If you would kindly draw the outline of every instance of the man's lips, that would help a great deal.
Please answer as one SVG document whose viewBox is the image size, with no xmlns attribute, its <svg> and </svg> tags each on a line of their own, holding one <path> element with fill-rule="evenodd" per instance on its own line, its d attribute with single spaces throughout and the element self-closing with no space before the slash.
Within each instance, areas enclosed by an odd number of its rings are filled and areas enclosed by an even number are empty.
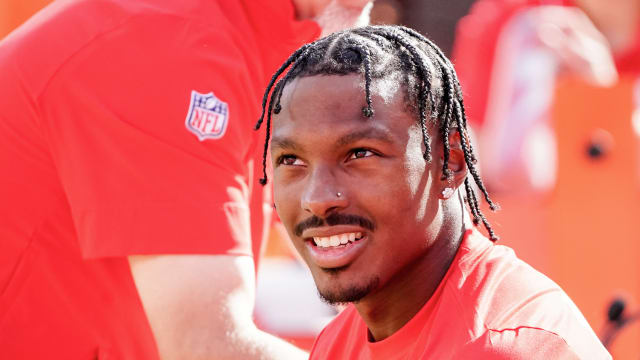
<svg viewBox="0 0 640 360">
<path fill-rule="evenodd" d="M 368 235 L 362 228 L 351 226 L 333 226 L 324 228 L 316 228 L 305 231 L 304 236 L 305 243 L 311 262 L 321 268 L 336 268 L 343 267 L 353 262 L 363 252 L 368 240 Z"/>
</svg>

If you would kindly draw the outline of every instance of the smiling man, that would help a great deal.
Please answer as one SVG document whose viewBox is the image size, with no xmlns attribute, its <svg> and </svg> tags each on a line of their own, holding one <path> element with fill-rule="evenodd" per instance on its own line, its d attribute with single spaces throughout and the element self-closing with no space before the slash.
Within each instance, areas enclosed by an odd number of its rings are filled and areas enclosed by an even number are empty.
<svg viewBox="0 0 640 360">
<path fill-rule="evenodd" d="M 571 300 L 556 284 L 521 261 L 507 247 L 495 245 L 474 227 L 482 222 L 494 242 L 497 238 L 479 208 L 479 201 L 470 184 L 473 180 L 491 206 L 495 208 L 475 168 L 475 158 L 467 132 L 461 91 L 453 67 L 435 45 L 410 29 L 398 27 L 365 27 L 332 35 L 297 50 L 274 75 L 263 101 L 266 117 L 265 165 L 273 114 L 273 135 L 271 147 L 276 208 L 297 250 L 310 268 L 320 294 L 328 303 L 352 303 L 320 334 L 312 351 L 311 359 L 502 359 L 587 359 L 611 358 Z M 288 73 L 275 83 L 290 65 Z"/>
<path fill-rule="evenodd" d="M 126 359 L 145 360 L 306 359 L 309 354 L 257 327 L 253 317 L 256 292 L 256 275 L 272 214 L 270 189 L 252 185 L 256 166 L 261 161 L 261 135 L 249 134 L 259 110 L 259 99 L 273 69 L 300 45 L 333 31 L 366 22 L 371 4 L 366 0 L 56 0 L 0 42 L 0 298 L 0 359 Z"/>
</svg>

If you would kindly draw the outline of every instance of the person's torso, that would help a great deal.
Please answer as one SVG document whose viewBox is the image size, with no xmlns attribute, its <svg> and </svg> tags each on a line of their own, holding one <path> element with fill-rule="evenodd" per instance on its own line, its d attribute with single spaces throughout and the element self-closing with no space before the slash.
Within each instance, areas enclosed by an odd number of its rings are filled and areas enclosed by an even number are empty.
<svg viewBox="0 0 640 360">
<path fill-rule="evenodd" d="M 573 303 L 556 284 L 518 259 L 509 248 L 494 245 L 474 231 L 463 242 L 447 274 L 434 294 L 424 306 L 409 322 L 388 338 L 375 342 L 368 341 L 368 329 L 352 304 L 325 328 L 317 340 L 312 353 L 312 359 L 336 359 L 341 358 L 360 359 L 464 359 L 471 350 L 475 359 L 496 358 L 493 346 L 517 349 L 530 348 L 535 345 L 530 339 L 544 338 L 549 335 L 562 346 L 568 343 L 570 347 L 559 349 L 581 354 L 592 349 L 598 358 L 607 358 L 607 354 Z M 519 337 L 519 329 L 524 329 L 543 332 Z M 510 333 L 509 339 L 500 338 L 504 333 Z M 492 339 L 500 342 L 491 344 Z"/>
<path fill-rule="evenodd" d="M 155 344 L 134 285 L 126 257 L 94 257 L 84 246 L 78 230 L 88 222 L 74 205 L 74 197 L 94 197 L 97 203 L 110 195 L 74 187 L 73 166 L 92 166 L 99 170 L 102 158 L 86 159 L 86 164 L 57 162 L 84 134 L 70 132 L 67 122 L 80 120 L 87 125 L 81 131 L 114 131 L 126 142 L 128 133 L 144 131 L 149 141 L 166 142 L 167 134 L 179 134 L 176 143 L 166 143 L 190 156 L 196 147 L 211 146 L 228 149 L 214 153 L 211 159 L 240 159 L 239 163 L 219 165 L 240 173 L 249 187 L 243 195 L 250 210 L 251 243 L 244 252 L 259 256 L 271 209 L 270 199 L 258 182 L 262 159 L 262 135 L 250 130 L 259 113 L 262 92 L 273 70 L 298 43 L 293 39 L 279 39 L 287 45 L 282 47 L 263 30 L 253 29 L 244 5 L 235 2 L 199 1 L 57 1 L 0 43 L 0 82 L 13 85 L 0 87 L 0 170 L 3 174 L 0 194 L 0 358 L 126 359 L 157 359 Z M 193 90 L 206 94 L 212 83 L 239 83 L 246 90 L 229 110 L 233 117 L 226 129 L 227 135 L 217 140 L 201 141 L 185 127 Z M 117 117 L 126 113 L 126 122 L 99 121 L 74 107 L 77 101 L 91 102 L 93 107 Z M 224 63 L 235 71 L 193 73 L 204 63 Z M 192 174 L 176 174 L 194 181 L 205 181 Z M 141 186 L 160 179 L 139 179 Z M 162 159 L 155 160 L 150 154 L 154 166 L 162 167 Z M 123 84 L 121 72 L 125 72 L 129 81 Z M 90 143 L 82 146 L 97 147 L 108 145 Z M 125 151 L 137 151 L 134 143 Z M 279 37 L 284 30 L 272 34 Z M 168 189 L 178 194 L 180 189 Z"/>
</svg>

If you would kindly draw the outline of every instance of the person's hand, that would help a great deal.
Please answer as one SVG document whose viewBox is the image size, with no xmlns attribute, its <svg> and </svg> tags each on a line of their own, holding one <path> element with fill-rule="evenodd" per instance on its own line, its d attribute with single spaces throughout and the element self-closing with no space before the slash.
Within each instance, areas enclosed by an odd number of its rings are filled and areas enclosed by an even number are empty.
<svg viewBox="0 0 640 360">
<path fill-rule="evenodd" d="M 530 15 L 536 17 L 538 39 L 544 45 L 556 53 L 564 70 L 580 76 L 590 83 L 601 86 L 611 86 L 617 81 L 618 76 L 612 54 L 606 38 L 600 32 L 584 12 L 577 8 L 557 6 L 541 6 L 534 9 Z"/>
</svg>

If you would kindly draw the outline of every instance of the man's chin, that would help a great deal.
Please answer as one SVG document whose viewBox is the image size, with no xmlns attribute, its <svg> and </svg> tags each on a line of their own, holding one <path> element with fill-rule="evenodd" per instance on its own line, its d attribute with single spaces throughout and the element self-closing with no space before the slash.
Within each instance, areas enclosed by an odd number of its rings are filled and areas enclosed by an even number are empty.
<svg viewBox="0 0 640 360">
<path fill-rule="evenodd" d="M 377 287 L 379 283 L 379 278 L 374 276 L 371 280 L 364 284 L 350 285 L 337 289 L 333 288 L 325 289 L 318 288 L 319 295 L 323 301 L 331 305 L 345 304 L 350 303 L 356 303 L 365 297 Z"/>
</svg>

